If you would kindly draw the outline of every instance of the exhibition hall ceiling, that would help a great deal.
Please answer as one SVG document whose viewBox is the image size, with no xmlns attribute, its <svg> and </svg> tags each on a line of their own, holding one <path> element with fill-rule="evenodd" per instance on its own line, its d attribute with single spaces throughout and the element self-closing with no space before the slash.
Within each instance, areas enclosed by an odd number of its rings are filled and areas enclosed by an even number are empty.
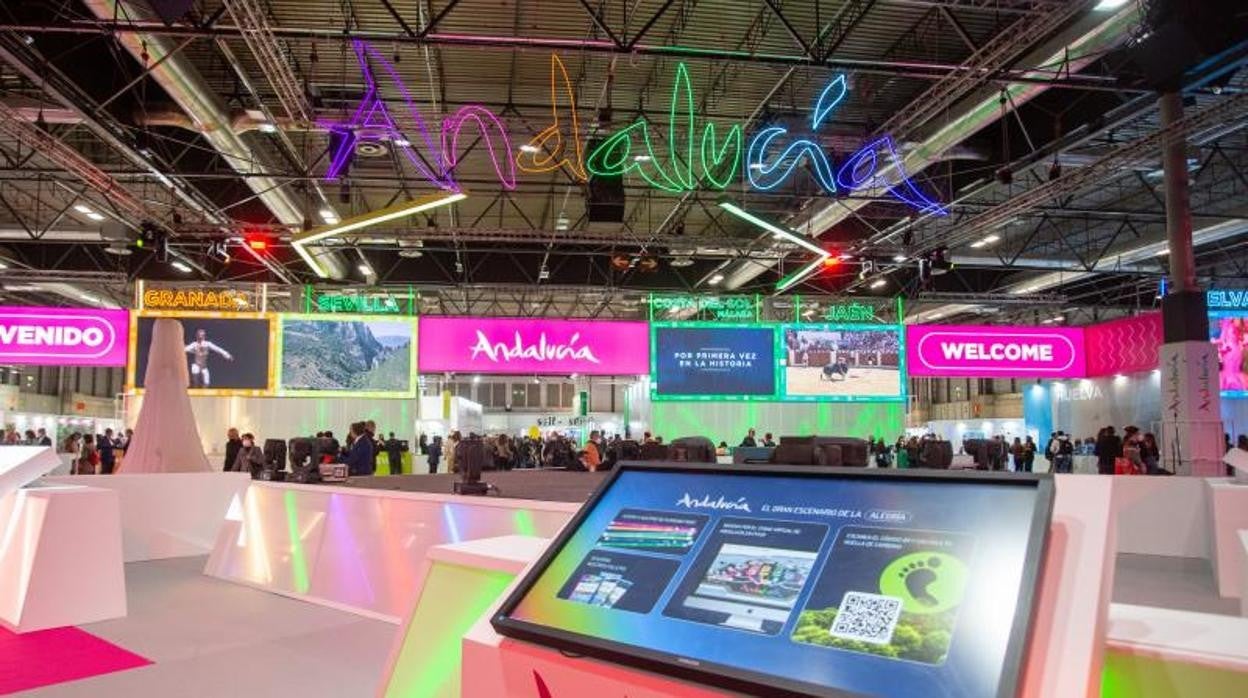
<svg viewBox="0 0 1248 698">
<path fill-rule="evenodd" d="M 643 317 L 648 292 L 903 297 L 911 315 L 925 321 L 1090 320 L 1156 307 L 1165 265 L 1165 208 L 1155 84 L 1159 70 L 1147 40 L 1164 19 L 1163 2 L 1031 0 L 492 0 L 28 0 L 0 6 L 0 291 L 8 304 L 130 303 L 135 281 L 386 287 L 419 292 L 422 313 Z M 1189 173 L 1199 275 L 1208 282 L 1248 276 L 1248 79 L 1239 68 L 1248 56 L 1242 17 L 1199 33 L 1199 61 L 1184 75 Z M 935 259 L 935 276 L 920 275 L 919 262 Z M 168 239 L 168 261 L 152 250 Z M 433 203 L 401 212 L 406 201 Z"/>
</svg>

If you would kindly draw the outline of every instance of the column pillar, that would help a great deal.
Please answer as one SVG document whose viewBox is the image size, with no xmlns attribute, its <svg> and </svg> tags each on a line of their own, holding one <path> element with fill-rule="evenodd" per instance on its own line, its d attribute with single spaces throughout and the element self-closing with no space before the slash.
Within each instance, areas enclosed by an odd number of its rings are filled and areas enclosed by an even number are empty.
<svg viewBox="0 0 1248 698">
<path fill-rule="evenodd" d="M 1163 463 L 1178 474 L 1209 477 L 1224 474 L 1222 463 L 1223 433 L 1220 412 L 1219 370 L 1217 353 L 1210 341 L 1206 300 L 1196 281 L 1188 181 L 1186 134 L 1176 133 L 1164 138 L 1162 149 L 1164 172 L 1170 291 L 1163 301 L 1164 343 L 1160 349 Z M 1165 129 L 1183 120 L 1182 95 L 1177 91 L 1162 93 L 1159 99 L 1161 127 Z"/>
</svg>

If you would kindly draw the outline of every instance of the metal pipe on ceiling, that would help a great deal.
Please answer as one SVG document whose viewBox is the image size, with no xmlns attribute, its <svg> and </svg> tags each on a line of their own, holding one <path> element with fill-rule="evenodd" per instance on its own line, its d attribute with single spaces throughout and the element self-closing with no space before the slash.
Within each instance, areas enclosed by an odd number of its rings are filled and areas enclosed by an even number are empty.
<svg viewBox="0 0 1248 698">
<path fill-rule="evenodd" d="M 170 55 L 173 50 L 166 37 L 143 33 L 117 33 L 115 39 L 140 63 L 152 62 L 151 76 L 189 116 L 208 142 L 220 153 L 227 164 L 237 172 L 261 175 L 245 178 L 244 182 L 282 224 L 301 228 L 306 218 L 303 208 L 291 193 L 278 181 L 267 177 L 268 170 L 259 154 L 249 146 L 233 130 L 231 120 L 224 103 L 189 60 L 182 54 Z M 148 18 L 150 10 L 127 0 L 83 0 L 85 5 L 102 21 L 118 18 Z M 345 266 L 335 260 L 324 259 L 326 271 L 336 278 L 345 277 Z"/>
<path fill-rule="evenodd" d="M 1017 63 L 1025 70 L 1060 65 L 1072 74 L 1091 64 L 1108 50 L 1122 43 L 1139 21 L 1139 8 L 1132 2 L 1124 8 L 1105 17 L 1095 14 L 1085 16 L 1053 40 L 1031 52 Z M 973 95 L 957 103 L 920 141 L 921 145 L 903 157 L 904 171 L 912 177 L 937 161 L 942 153 L 1002 118 L 998 89 L 993 88 Z M 818 237 L 848 218 L 869 202 L 851 199 L 832 201 L 800 216 L 790 227 L 812 237 Z M 766 268 L 745 260 L 725 279 L 724 288 L 737 289 L 759 276 Z M 1048 90 L 1045 85 L 1019 83 L 1008 86 L 1014 110 Z M 881 177 L 896 178 L 899 174 L 894 166 L 886 166 L 878 173 Z"/>
</svg>

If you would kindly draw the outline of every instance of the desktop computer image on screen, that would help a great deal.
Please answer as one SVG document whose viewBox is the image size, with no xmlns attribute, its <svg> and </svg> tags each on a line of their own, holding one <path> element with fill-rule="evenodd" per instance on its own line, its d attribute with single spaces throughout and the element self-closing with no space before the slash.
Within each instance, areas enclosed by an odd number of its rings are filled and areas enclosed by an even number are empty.
<svg viewBox="0 0 1248 698">
<path fill-rule="evenodd" d="M 872 695 L 965 698 L 1013 695 L 1021 671 L 1031 612 L 1052 506 L 1052 479 L 1045 475 L 1003 477 L 979 473 L 916 473 L 803 468 L 624 464 L 611 475 L 517 587 L 492 620 L 502 634 L 748 693 L 821 696 Z"/>
</svg>

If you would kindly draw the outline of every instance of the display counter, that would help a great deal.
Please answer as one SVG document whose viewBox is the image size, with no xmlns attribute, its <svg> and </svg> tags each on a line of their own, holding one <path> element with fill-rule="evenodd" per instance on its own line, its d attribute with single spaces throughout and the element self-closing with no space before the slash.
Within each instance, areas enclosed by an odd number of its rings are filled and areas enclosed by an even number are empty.
<svg viewBox="0 0 1248 698">
<path fill-rule="evenodd" d="M 63 476 L 45 477 L 43 482 L 66 485 L 82 485 L 115 491 L 119 497 L 125 562 L 205 555 L 211 552 L 229 509 L 240 506 L 244 494 L 251 482 L 250 474 L 234 472 L 205 472 L 201 473 L 161 473 Z"/>
<path fill-rule="evenodd" d="M 398 624 L 408 614 L 417 594 L 430 547 L 504 535 L 554 536 L 578 507 L 574 504 L 511 499 L 254 481 L 239 507 L 228 514 L 204 571 L 208 575 Z"/>
<path fill-rule="evenodd" d="M 1210 545 L 1213 568 L 1219 594 L 1223 597 L 1240 597 L 1244 583 L 1244 567 L 1241 563 L 1241 551 L 1239 531 L 1248 529 L 1248 485 L 1236 484 L 1231 478 L 1213 478 L 1205 480 L 1207 490 L 1209 524 L 1212 535 Z"/>
<path fill-rule="evenodd" d="M 127 612 L 118 497 L 117 492 L 104 488 L 69 486 L 33 486 L 0 495 L 0 570 L 0 625 L 19 633 L 125 617 Z"/>
</svg>

